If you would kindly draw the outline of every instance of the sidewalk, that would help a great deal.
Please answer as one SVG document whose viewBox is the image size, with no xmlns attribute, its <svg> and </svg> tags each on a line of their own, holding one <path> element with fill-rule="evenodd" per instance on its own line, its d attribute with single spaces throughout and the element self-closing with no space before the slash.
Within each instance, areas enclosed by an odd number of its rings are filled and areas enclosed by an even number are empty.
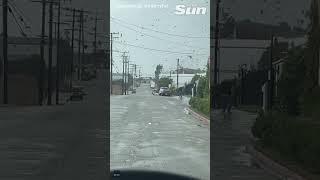
<svg viewBox="0 0 320 180">
<path fill-rule="evenodd" d="M 211 146 L 213 154 L 212 158 L 214 161 L 211 168 L 213 174 L 213 178 L 219 180 L 277 180 L 274 176 L 267 172 L 263 169 L 256 167 L 250 154 L 246 153 L 246 147 L 250 142 L 251 137 L 252 137 L 250 129 L 255 119 L 256 115 L 252 113 L 245 112 L 236 110 L 232 110 L 232 113 L 230 119 L 224 119 L 223 114 L 218 110 L 214 110 L 212 113 L 211 126 L 212 124 L 211 130 L 212 140 Z"/>
</svg>

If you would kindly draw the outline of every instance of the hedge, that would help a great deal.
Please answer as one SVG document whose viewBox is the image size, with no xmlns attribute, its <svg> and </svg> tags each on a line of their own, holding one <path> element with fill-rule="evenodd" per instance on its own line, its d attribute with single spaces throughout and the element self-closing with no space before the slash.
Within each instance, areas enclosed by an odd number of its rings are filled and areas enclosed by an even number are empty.
<svg viewBox="0 0 320 180">
<path fill-rule="evenodd" d="M 284 113 L 277 113 L 274 112 L 266 114 L 260 113 L 253 127 L 252 128 L 252 132 L 255 137 L 259 138 L 263 146 L 274 149 L 285 156 L 290 158 L 307 168 L 318 173 L 320 172 L 320 129 L 320 124 L 316 122 L 305 119 L 293 117 L 288 115 Z"/>
<path fill-rule="evenodd" d="M 207 116 L 211 115 L 210 114 L 210 105 L 209 100 L 210 102 L 209 98 L 202 98 L 196 97 L 192 97 L 189 102 L 189 103 L 193 109 L 194 109 L 202 113 Z"/>
</svg>

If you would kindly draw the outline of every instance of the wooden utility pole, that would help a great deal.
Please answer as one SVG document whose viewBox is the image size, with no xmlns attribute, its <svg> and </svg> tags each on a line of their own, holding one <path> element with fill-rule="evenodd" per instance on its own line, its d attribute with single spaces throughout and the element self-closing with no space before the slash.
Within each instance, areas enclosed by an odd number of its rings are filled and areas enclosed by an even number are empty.
<svg viewBox="0 0 320 180">
<path fill-rule="evenodd" d="M 80 80 L 82 80 L 82 73 L 83 67 L 82 69 L 82 64 L 84 60 L 85 54 L 85 44 L 84 29 L 84 16 L 83 9 L 80 11 L 82 12 L 81 17 L 81 25 L 82 23 L 81 29 L 82 41 L 81 39 L 82 45 L 82 57 L 80 63 L 80 70 L 81 68 L 80 73 Z"/>
<path fill-rule="evenodd" d="M 130 86 L 129 88 L 129 82 L 130 70 L 129 72 L 130 65 L 129 56 L 127 56 L 127 74 L 128 72 L 127 79 L 126 90 L 127 92 L 126 91 L 127 95 L 129 91 Z"/>
<path fill-rule="evenodd" d="M 72 12 L 73 12 L 72 19 L 72 33 L 71 46 L 72 50 L 71 59 L 71 75 L 70 86 L 71 91 L 72 89 L 73 78 L 74 72 L 74 39 L 75 23 L 75 9 L 73 9 Z"/>
<path fill-rule="evenodd" d="M 137 65 L 135 63 L 134 70 L 134 80 L 133 85 L 136 81 L 136 67 Z"/>
<path fill-rule="evenodd" d="M 53 43 L 52 34 L 53 14 L 53 0 L 50 1 L 49 14 L 49 58 L 48 56 L 49 61 L 48 66 L 48 99 L 47 103 L 48 105 L 52 105 L 52 49 Z"/>
<path fill-rule="evenodd" d="M 125 79 L 124 81 L 125 75 L 124 76 L 125 70 L 125 53 L 123 53 L 122 58 L 123 56 L 123 60 L 122 64 L 123 62 L 123 67 L 122 80 L 122 95 L 124 95 L 124 87 Z"/>
<path fill-rule="evenodd" d="M 112 84 L 113 80 L 112 78 L 113 76 L 113 69 L 112 71 L 113 67 L 113 55 L 112 57 L 113 53 L 113 45 L 112 47 L 113 42 L 112 44 L 113 38 L 113 33 L 110 33 L 110 62 L 111 60 L 110 64 L 111 68 L 110 66 L 110 94 L 113 94 L 113 90 L 112 92 L 113 86 L 113 82 Z"/>
<path fill-rule="evenodd" d="M 81 53 L 81 36 L 82 22 L 81 24 L 82 20 L 82 11 L 80 11 L 79 27 L 78 32 L 78 56 L 77 71 L 77 79 L 79 80 L 81 79 L 80 74 L 80 69 Z"/>
<path fill-rule="evenodd" d="M 46 0 L 42 0 L 42 19 L 41 32 L 41 36 L 40 53 L 41 58 L 40 67 L 40 71 L 39 94 L 39 105 L 41 105 L 43 104 L 44 94 L 44 79 L 45 65 L 44 51 L 45 43 L 45 32 L 46 14 Z"/>
<path fill-rule="evenodd" d="M 123 65 L 122 82 L 122 95 L 126 94 L 125 88 L 126 78 L 126 74 L 125 76 L 126 72 L 126 57 L 127 59 L 126 53 L 129 53 L 127 52 L 123 52 L 122 59 L 123 57 L 123 63 L 122 61 Z"/>
<path fill-rule="evenodd" d="M 125 65 L 125 68 L 124 77 L 125 75 L 124 80 L 124 93 L 126 96 L 127 92 L 127 56 L 125 56 L 125 63 L 124 61 Z"/>
<path fill-rule="evenodd" d="M 219 29 L 220 21 L 219 23 L 220 7 L 220 0 L 217 0 L 216 3 L 216 18 L 215 35 L 215 47 L 214 64 L 214 84 L 215 86 L 218 82 L 218 59 L 219 43 Z"/>
<path fill-rule="evenodd" d="M 8 104 L 8 26 L 7 28 L 8 22 L 8 0 L 3 0 L 2 2 L 3 20 L 3 62 L 4 68 L 3 66 L 4 71 L 3 80 L 3 102 L 4 104 Z"/>
<path fill-rule="evenodd" d="M 178 84 L 179 86 L 179 59 L 177 59 L 177 84 L 176 82 L 177 86 L 177 90 L 179 88 Z"/>
<path fill-rule="evenodd" d="M 110 92 L 112 95 L 112 84 L 113 68 L 113 38 L 118 38 L 120 37 L 116 37 L 112 36 L 115 34 L 119 34 L 119 32 L 117 33 L 110 33 L 110 48 L 111 46 L 110 50 L 111 48 L 110 53 L 110 62 L 111 60 L 110 65 L 111 65 L 110 70 L 110 80 L 111 92 Z"/>
<path fill-rule="evenodd" d="M 61 66 L 60 51 L 60 22 L 61 8 L 61 4 L 60 0 L 58 0 L 58 14 L 57 31 L 57 48 L 56 71 L 56 105 L 60 104 L 59 103 L 59 98 L 60 82 L 60 70 Z"/>
<path fill-rule="evenodd" d="M 319 47 L 318 54 L 318 86 L 320 86 L 320 49 Z M 317 6 L 318 12 L 317 16 L 318 14 L 318 21 L 319 19 L 318 26 L 319 28 L 320 26 L 320 0 L 314 0 L 317 2 L 315 3 Z"/>
<path fill-rule="evenodd" d="M 273 102 L 274 82 L 274 77 L 273 64 L 273 60 L 274 44 L 274 40 L 275 38 L 273 34 L 271 36 L 270 52 L 269 69 L 268 77 L 269 81 L 269 94 L 268 92 L 269 98 L 269 110 L 271 110 L 273 106 Z"/>
</svg>

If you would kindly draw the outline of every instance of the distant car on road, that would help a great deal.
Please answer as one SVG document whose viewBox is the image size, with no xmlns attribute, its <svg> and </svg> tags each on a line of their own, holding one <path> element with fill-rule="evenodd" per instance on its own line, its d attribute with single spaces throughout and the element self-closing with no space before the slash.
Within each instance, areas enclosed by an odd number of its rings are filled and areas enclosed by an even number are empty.
<svg viewBox="0 0 320 180">
<path fill-rule="evenodd" d="M 87 94 L 85 92 L 84 94 L 83 87 L 81 86 L 76 86 L 72 88 L 72 95 L 71 93 L 70 99 L 71 101 L 76 100 L 83 100 L 83 96 Z"/>
<path fill-rule="evenodd" d="M 132 92 L 134 95 L 136 93 L 136 89 L 133 89 Z"/>
<path fill-rule="evenodd" d="M 168 87 L 160 87 L 159 94 L 161 96 L 171 96 L 171 95 L 170 91 Z"/>
</svg>

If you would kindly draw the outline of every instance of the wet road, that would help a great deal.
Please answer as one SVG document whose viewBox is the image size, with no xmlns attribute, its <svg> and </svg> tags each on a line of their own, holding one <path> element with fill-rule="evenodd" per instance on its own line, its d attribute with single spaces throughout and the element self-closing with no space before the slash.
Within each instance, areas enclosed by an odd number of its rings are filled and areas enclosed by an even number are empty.
<svg viewBox="0 0 320 180">
<path fill-rule="evenodd" d="M 120 169 L 125 168 L 132 169 L 153 170 L 176 173 L 191 176 L 202 179 L 209 179 L 210 175 L 210 130 L 209 126 L 203 124 L 192 116 L 185 113 L 185 105 L 177 99 L 173 97 L 167 97 L 153 96 L 148 85 L 142 85 L 135 94 L 124 96 L 111 96 L 111 102 L 110 143 L 110 163 L 111 169 Z"/>
<path fill-rule="evenodd" d="M 232 110 L 232 115 L 228 118 L 223 118 L 221 111 L 213 111 L 212 114 L 213 119 L 210 120 L 213 124 L 211 136 L 212 136 L 212 141 L 211 145 L 213 148 L 212 153 L 213 159 L 213 163 L 211 164 L 213 171 L 213 179 L 218 180 L 275 180 L 278 179 L 265 170 L 255 165 L 256 164 L 251 156 L 245 151 L 245 146 L 251 143 L 250 141 L 251 133 L 251 128 L 255 118 L 256 118 L 256 114 L 236 110 Z"/>
</svg>

